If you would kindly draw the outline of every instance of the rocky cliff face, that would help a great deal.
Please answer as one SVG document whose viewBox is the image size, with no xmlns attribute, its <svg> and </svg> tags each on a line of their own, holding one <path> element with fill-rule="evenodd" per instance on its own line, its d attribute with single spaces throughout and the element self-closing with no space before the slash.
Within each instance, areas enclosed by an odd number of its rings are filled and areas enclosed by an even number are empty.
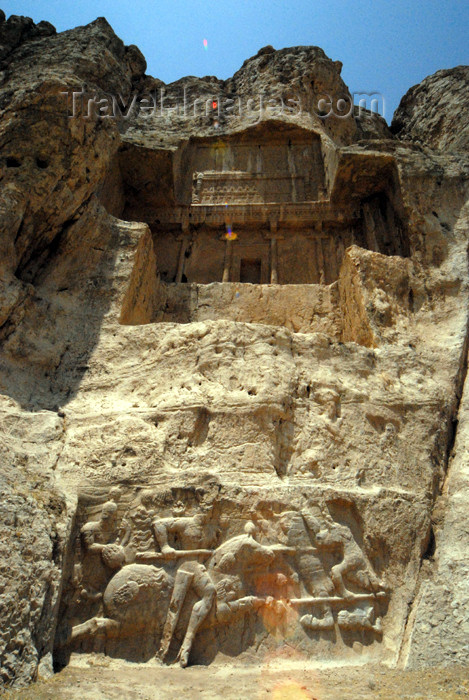
<svg viewBox="0 0 469 700">
<path fill-rule="evenodd" d="M 442 152 L 467 152 L 469 143 L 468 96 L 469 66 L 459 66 L 452 69 L 440 70 L 409 90 L 403 98 L 394 116 L 391 129 L 400 139 L 409 140 Z"/>
<path fill-rule="evenodd" d="M 395 117 L 392 135 L 380 117 L 356 116 L 339 65 L 316 47 L 264 48 L 228 80 L 188 78 L 168 86 L 145 74 L 145 61 L 136 47 L 125 47 L 104 19 L 58 35 L 49 24 L 0 16 L 0 317 L 1 503 L 0 658 L 3 683 L 22 685 L 83 654 L 105 653 L 123 659 L 215 663 L 228 655 L 259 660 L 287 642 L 305 659 L 343 664 L 381 660 L 407 666 L 469 661 L 464 614 L 467 575 L 464 512 L 467 495 L 464 462 L 468 287 L 469 158 L 464 151 L 464 114 L 452 98 L 464 90 L 464 69 L 440 72 L 407 93 Z M 436 120 L 442 101 L 450 101 L 444 119 Z M 447 641 L 436 646 L 443 625 Z"/>
</svg>

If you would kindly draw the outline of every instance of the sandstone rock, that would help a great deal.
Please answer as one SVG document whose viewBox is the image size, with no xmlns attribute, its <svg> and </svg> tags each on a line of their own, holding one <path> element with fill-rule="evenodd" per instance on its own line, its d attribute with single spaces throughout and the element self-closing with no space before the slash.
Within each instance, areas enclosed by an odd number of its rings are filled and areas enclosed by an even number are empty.
<svg viewBox="0 0 469 700">
<path fill-rule="evenodd" d="M 22 686 L 36 678 L 39 661 L 50 653 L 54 636 L 56 612 L 59 596 L 67 522 L 64 499 L 55 490 L 52 479 L 53 469 L 60 451 L 62 434 L 62 422 L 56 414 L 42 412 L 35 415 L 23 412 L 2 397 L 2 435 L 0 456 L 2 468 L 0 483 L 1 499 L 0 514 L 2 535 L 0 539 L 0 582 L 1 600 L 0 611 L 1 627 L 0 648 L 1 668 L 0 675 L 2 684 Z"/>
<path fill-rule="evenodd" d="M 5 22 L 5 14 L 2 12 L 0 19 L 2 26 L 2 42 L 0 45 L 0 62 L 4 59 L 21 44 L 35 38 L 55 34 L 56 30 L 51 23 L 43 21 L 39 22 L 36 26 L 30 18 L 12 15 Z"/>
<path fill-rule="evenodd" d="M 401 139 L 408 140 L 446 152 L 458 151 L 467 152 L 469 144 L 469 127 L 466 116 L 468 107 L 469 66 L 459 66 L 455 68 L 438 71 L 410 89 L 402 99 L 393 119 L 391 130 Z"/>
<path fill-rule="evenodd" d="M 147 65 L 136 47 L 125 47 L 104 19 L 61 34 L 23 18 L 9 18 L 2 66 L 0 152 L 0 372 L 4 541 L 1 557 L 2 682 L 19 685 L 50 672 L 52 658 L 58 666 L 100 653 L 137 662 L 223 663 L 229 657 L 262 659 L 288 644 L 310 662 L 368 663 L 423 665 L 466 658 L 463 643 L 464 568 L 463 505 L 464 400 L 449 475 L 447 469 L 465 376 L 468 317 L 467 243 L 469 162 L 443 122 L 422 147 L 415 136 L 413 111 L 400 111 L 400 140 L 372 115 L 327 116 L 314 109 L 319 94 L 349 99 L 339 63 L 316 47 L 263 48 L 226 81 L 191 77 L 167 86 L 144 73 Z M 220 112 L 219 100 L 246 101 L 263 93 L 279 105 L 298 98 L 302 110 L 275 113 L 257 103 L 257 114 Z M 148 97 L 151 91 L 167 100 L 168 113 L 148 115 L 134 96 Z M 70 117 L 62 93 L 83 89 L 84 105 Z M 201 99 L 203 110 L 190 116 L 174 109 L 185 90 L 187 100 Z M 449 593 L 453 533 L 460 533 L 454 594 Z M 432 564 L 432 525 L 438 512 L 440 525 L 436 535 L 438 560 Z M 447 645 L 435 652 L 438 624 L 447 629 Z M 424 112 L 430 116 L 441 95 L 435 87 Z M 96 104 L 111 109 L 119 97 L 115 118 L 104 118 Z"/>
</svg>

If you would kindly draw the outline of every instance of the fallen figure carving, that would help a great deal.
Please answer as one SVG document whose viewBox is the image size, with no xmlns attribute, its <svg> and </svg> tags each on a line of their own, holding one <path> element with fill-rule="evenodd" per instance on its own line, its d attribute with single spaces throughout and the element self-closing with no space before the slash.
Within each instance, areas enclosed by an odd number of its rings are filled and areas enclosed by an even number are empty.
<svg viewBox="0 0 469 700">
<path fill-rule="evenodd" d="M 104 616 L 96 616 L 72 628 L 67 643 L 90 637 L 101 636 L 107 638 L 152 633 L 156 639 L 160 638 L 158 657 L 164 661 L 168 653 L 185 602 L 190 591 L 198 600 L 193 604 L 177 659 L 181 666 L 187 666 L 194 639 L 200 629 L 220 625 L 226 625 L 241 615 L 257 611 L 263 606 L 277 608 L 331 605 L 342 607 L 337 616 L 339 626 L 345 629 L 370 629 L 381 634 L 381 618 L 376 618 L 373 602 L 388 596 L 356 544 L 349 530 L 330 522 L 317 538 L 318 547 L 342 549 L 343 562 L 332 569 L 336 594 L 278 600 L 269 594 L 264 597 L 249 594 L 257 589 L 254 583 L 256 572 L 269 570 L 278 556 L 293 556 L 296 549 L 281 544 L 263 545 L 254 538 L 251 530 L 247 525 L 244 534 L 231 538 L 215 549 L 176 550 L 168 546 L 159 552 L 137 552 L 137 558 L 141 561 L 167 562 L 173 560 L 182 561 L 173 577 L 161 566 L 145 563 L 124 564 L 125 557 L 123 548 L 117 544 L 104 545 L 101 555 L 108 567 L 118 569 L 105 588 L 102 599 Z M 362 593 L 353 592 L 345 588 L 342 577 L 351 573 L 357 578 L 366 592 Z M 314 628 L 314 617 L 309 613 L 300 618 L 299 623 L 306 628 Z"/>
<path fill-rule="evenodd" d="M 260 544 L 249 535 L 241 535 L 224 543 L 211 554 L 206 566 L 194 560 L 194 550 L 186 553 L 191 559 L 172 577 L 163 568 L 149 564 L 126 564 L 111 578 L 102 597 L 104 616 L 96 616 L 72 628 L 66 643 L 93 636 L 102 636 L 109 638 L 152 631 L 156 634 L 163 629 L 159 657 L 164 658 L 168 650 L 186 595 L 191 588 L 200 599 L 193 606 L 184 639 L 178 656 L 179 664 L 187 666 L 193 641 L 200 627 L 227 623 L 236 616 L 245 614 L 269 603 L 268 599 L 246 594 L 245 575 L 261 566 L 267 566 L 273 561 L 275 554 L 270 547 Z M 123 560 L 115 550 L 116 566 Z M 161 559 L 160 553 L 155 553 L 155 559 Z M 179 551 L 176 556 L 180 557 L 184 554 Z M 150 553 L 145 553 L 147 560 Z"/>
</svg>

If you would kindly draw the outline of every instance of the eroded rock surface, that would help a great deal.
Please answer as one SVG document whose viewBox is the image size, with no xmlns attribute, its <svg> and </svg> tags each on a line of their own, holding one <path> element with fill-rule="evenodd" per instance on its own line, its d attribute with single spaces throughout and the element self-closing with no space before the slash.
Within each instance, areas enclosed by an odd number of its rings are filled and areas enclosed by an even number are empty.
<svg viewBox="0 0 469 700">
<path fill-rule="evenodd" d="M 411 88 L 402 99 L 393 119 L 391 129 L 401 139 L 409 140 L 444 152 L 453 151 L 467 152 L 469 145 L 469 122 L 467 115 L 469 104 L 468 90 L 469 82 L 469 66 L 459 66 L 451 69 L 441 70 L 426 78 L 419 84 Z"/>
<path fill-rule="evenodd" d="M 399 140 L 377 116 L 323 114 L 316 103 L 323 92 L 346 105 L 350 95 L 340 76 L 341 65 L 316 47 L 264 48 L 228 80 L 188 78 L 168 86 L 145 74 L 145 61 L 136 47 L 125 47 L 104 19 L 61 34 L 23 18 L 1 18 L 0 149 L 0 400 L 2 439 L 1 667 L 3 683 L 21 685 L 83 655 L 103 654 L 138 662 L 222 663 L 228 656 L 262 660 L 287 645 L 309 662 L 425 664 L 468 660 L 463 641 L 467 545 L 463 539 L 465 399 L 459 408 L 467 368 L 469 164 L 463 141 L 453 140 L 458 112 L 452 101 L 451 121 L 416 137 L 408 94 L 399 108 Z M 148 116 L 141 106 L 164 93 L 167 111 Z M 430 91 L 424 114 L 438 113 L 443 82 Z M 189 116 L 175 109 L 183 94 L 203 107 Z M 252 97 L 256 110 L 220 111 L 221 100 L 244 105 Z M 442 622 L 449 642 L 436 653 L 437 628 Z M 460 90 L 457 69 L 450 74 L 452 94 Z M 261 92 L 271 98 L 270 109 L 259 104 Z M 452 533 L 462 533 L 455 552 Z"/>
</svg>

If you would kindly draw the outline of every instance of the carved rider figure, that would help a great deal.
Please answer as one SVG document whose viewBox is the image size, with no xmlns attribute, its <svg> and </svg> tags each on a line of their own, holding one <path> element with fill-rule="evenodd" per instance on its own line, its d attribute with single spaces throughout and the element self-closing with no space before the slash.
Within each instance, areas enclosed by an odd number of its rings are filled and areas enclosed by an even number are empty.
<svg viewBox="0 0 469 700">
<path fill-rule="evenodd" d="M 202 548 L 214 544 L 214 527 L 210 528 L 211 512 L 205 512 L 189 517 L 166 518 L 154 520 L 154 533 L 162 553 L 170 557 L 188 557 L 177 571 L 172 595 L 161 641 L 159 656 L 163 659 L 167 654 L 187 592 L 191 589 L 199 598 L 192 609 L 185 636 L 178 655 L 179 664 L 183 667 L 187 665 L 192 644 L 198 630 L 212 613 L 214 623 L 224 623 L 236 614 L 243 614 L 264 604 L 264 599 L 253 596 L 245 595 L 241 571 L 245 565 L 249 568 L 257 565 L 266 567 L 276 556 L 271 549 L 260 544 L 253 538 L 251 530 L 245 534 L 231 538 L 213 552 Z M 176 550 L 168 544 L 168 538 L 170 534 L 177 536 L 184 550 Z M 211 556 L 206 566 L 197 561 L 196 556 Z"/>
<path fill-rule="evenodd" d="M 99 519 L 87 522 L 81 529 L 81 539 L 85 552 L 85 556 L 82 563 L 80 578 L 86 583 L 80 594 L 89 600 L 98 599 L 101 595 L 100 591 L 108 583 L 110 571 L 119 568 L 124 564 L 125 556 L 123 548 L 117 542 L 117 529 L 116 525 L 117 505 L 114 500 L 108 500 L 102 507 Z"/>
<path fill-rule="evenodd" d="M 87 522 L 81 529 L 81 535 L 82 541 L 86 550 L 92 553 L 101 553 L 105 545 L 115 540 L 116 536 L 116 520 L 117 506 L 114 501 L 108 501 L 103 506 L 101 511 L 99 520 Z"/>
<path fill-rule="evenodd" d="M 214 528 L 208 527 L 211 519 L 211 515 L 210 511 L 203 511 L 192 516 L 172 517 L 157 519 L 153 520 L 153 528 L 156 540 L 162 552 L 169 558 L 175 557 L 177 552 L 182 550 L 187 552 L 202 549 L 209 549 L 215 545 L 215 533 Z M 177 550 L 169 544 L 169 538 L 171 534 L 181 545 Z"/>
</svg>

